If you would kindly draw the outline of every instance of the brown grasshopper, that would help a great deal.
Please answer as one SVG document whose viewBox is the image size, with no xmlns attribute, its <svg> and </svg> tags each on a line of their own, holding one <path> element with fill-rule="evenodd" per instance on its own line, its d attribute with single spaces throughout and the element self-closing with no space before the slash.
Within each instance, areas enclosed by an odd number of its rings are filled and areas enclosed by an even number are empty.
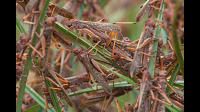
<svg viewBox="0 0 200 112">
<path fill-rule="evenodd" d="M 44 83 L 44 79 L 43 79 L 42 83 L 41 87 L 42 85 L 42 90 L 43 90 L 42 94 L 44 95 L 45 103 L 45 112 L 47 112 L 47 109 L 55 107 L 54 106 L 53 101 L 52 101 L 49 90 L 46 86 L 45 81 Z M 62 112 L 65 107 L 64 103 L 60 101 L 60 99 L 59 97 L 59 101 L 63 106 L 63 108 L 61 110 Z M 49 102 L 52 106 L 53 107 L 49 107 L 48 104 Z M 41 81 L 40 80 L 40 82 L 41 82 Z"/>
<path fill-rule="evenodd" d="M 160 87 L 156 87 L 152 85 L 150 86 L 154 88 L 154 89 L 158 89 L 157 90 L 160 94 L 159 96 L 158 94 L 158 99 L 153 95 L 152 98 L 157 100 L 159 101 L 157 109 L 157 112 L 165 112 L 165 106 L 164 104 L 172 105 L 171 101 L 168 99 L 165 93 L 166 87 L 165 82 L 166 84 L 166 80 L 165 79 L 167 75 L 167 71 L 165 70 L 161 70 L 161 72 L 160 70 L 156 78 L 155 76 L 154 79 L 151 81 L 157 81 L 157 85 Z M 169 103 L 169 104 L 163 101 L 165 98 Z M 158 100 L 159 98 L 161 100 Z"/>
<path fill-rule="evenodd" d="M 137 72 L 141 62 L 142 57 L 144 62 L 142 62 L 143 67 L 145 63 L 146 64 L 147 57 L 145 56 L 153 56 L 148 54 L 145 52 L 149 52 L 148 51 L 149 42 L 152 41 L 152 38 L 154 34 L 153 33 L 154 27 L 155 29 L 155 24 L 153 20 L 149 18 L 147 18 L 145 22 L 145 25 L 140 36 L 139 43 L 138 41 L 137 48 L 135 49 L 128 47 L 125 48 L 127 49 L 131 49 L 136 50 L 134 54 L 133 60 L 130 68 L 130 74 L 132 78 L 134 73 L 135 74 Z M 144 54 L 144 57 L 141 55 Z M 129 46 L 132 44 L 128 44 Z"/>
<path fill-rule="evenodd" d="M 76 19 L 72 19 L 70 21 L 70 19 L 66 21 L 68 22 L 66 22 L 69 27 L 70 25 L 70 28 L 68 29 L 75 28 L 80 31 L 83 32 L 87 33 L 93 36 L 98 38 L 98 36 L 99 36 L 105 39 L 106 41 L 107 39 L 107 44 L 108 46 L 111 41 L 111 39 L 106 36 L 104 36 L 106 35 L 102 32 L 99 31 L 113 32 L 115 35 L 115 41 L 116 39 L 117 33 L 120 33 L 121 31 L 121 29 L 119 25 L 107 23 L 94 22 L 88 21 L 84 21 Z M 80 32 L 78 36 L 81 34 Z M 102 21 L 105 19 L 101 20 Z M 113 48 L 114 50 L 114 45 Z M 112 36 L 111 38 L 113 38 Z"/>
<path fill-rule="evenodd" d="M 119 88 L 114 88 L 112 89 L 112 93 L 111 95 L 105 92 L 98 93 L 94 96 L 89 96 L 91 97 L 87 98 L 87 100 L 79 105 L 79 108 L 83 109 L 84 108 L 91 106 L 99 102 L 109 99 L 107 103 L 103 109 L 101 110 L 105 111 L 106 109 L 112 101 L 114 98 L 115 97 L 117 97 L 123 95 L 127 92 L 133 89 L 130 87 L 121 87 Z"/>
<path fill-rule="evenodd" d="M 61 16 L 64 16 L 62 17 L 73 19 L 74 17 L 74 15 L 69 11 L 56 5 L 52 3 L 50 3 L 49 6 L 52 11 L 54 10 L 54 12 L 55 12 Z"/>
<path fill-rule="evenodd" d="M 160 0 L 147 0 L 141 7 L 140 11 L 137 13 L 136 18 L 136 22 L 139 22 L 145 15 L 150 9 L 151 7 L 155 9 L 160 10 L 160 9 L 152 5 L 154 3 Z"/>
<path fill-rule="evenodd" d="M 177 94 L 173 93 L 169 95 L 170 98 L 175 100 L 181 103 L 182 104 L 184 104 L 184 95 L 183 95 L 176 93 Z"/>
<path fill-rule="evenodd" d="M 75 86 L 79 86 L 83 84 L 88 84 L 90 80 L 91 80 L 89 75 L 88 75 L 86 71 L 85 73 L 81 74 L 71 77 L 65 78 L 68 82 L 69 80 L 69 83 L 73 86 L 74 85 Z"/>
<path fill-rule="evenodd" d="M 56 21 L 56 18 L 52 17 L 47 17 L 49 18 L 46 18 L 43 25 L 41 26 L 43 26 L 43 30 L 40 35 L 35 32 L 36 35 L 40 38 L 42 46 L 43 51 L 43 55 L 40 57 L 42 57 L 40 61 L 40 66 L 39 66 L 41 71 L 45 71 L 46 70 L 47 62 L 49 55 L 50 47 L 49 49 L 51 42 L 51 38 L 53 34 L 53 26 Z"/>
<path fill-rule="evenodd" d="M 148 107 L 148 103 L 149 101 L 147 99 L 148 95 L 149 97 L 149 92 L 151 88 L 151 84 L 150 79 L 151 81 L 151 76 L 147 70 L 146 69 L 143 73 L 142 79 L 141 82 L 139 100 L 138 112 L 148 112 L 149 111 Z"/>
<path fill-rule="evenodd" d="M 130 66 L 132 61 L 132 59 L 127 56 L 124 55 L 120 53 L 121 52 L 115 49 L 112 51 L 111 57 L 112 59 L 126 70 L 130 70 Z"/>
<path fill-rule="evenodd" d="M 108 94 L 112 94 L 112 92 L 110 88 L 106 82 L 106 81 L 103 76 L 104 74 L 100 68 L 94 61 L 93 59 L 88 56 L 89 54 L 88 52 L 87 51 L 88 49 L 84 51 L 81 49 L 83 48 L 77 47 L 73 49 L 73 54 L 77 56 L 79 60 L 85 67 L 88 74 L 90 74 L 90 72 L 93 76 L 99 83 Z M 91 55 L 97 55 L 95 54 L 90 54 Z"/>
<path fill-rule="evenodd" d="M 38 11 L 35 11 L 39 9 L 40 12 L 42 8 L 44 3 L 44 0 L 28 0 L 30 1 L 26 4 L 25 8 L 25 12 L 27 13 L 26 17 L 25 15 L 22 20 L 23 20 L 23 23 L 34 24 L 35 24 L 35 23 L 27 21 L 24 21 L 34 13 L 38 13 Z"/>
<path fill-rule="evenodd" d="M 55 72 L 54 71 L 49 64 L 48 66 L 47 64 L 47 67 L 45 71 L 44 70 L 43 74 L 47 80 L 51 82 L 53 87 L 53 88 L 50 89 L 57 89 L 56 92 L 58 95 L 59 96 L 65 99 L 65 100 L 73 109 L 74 104 L 73 103 L 66 92 L 66 89 L 70 88 L 70 83 L 61 76 L 59 75 Z M 62 84 L 63 83 L 65 84 Z"/>
</svg>

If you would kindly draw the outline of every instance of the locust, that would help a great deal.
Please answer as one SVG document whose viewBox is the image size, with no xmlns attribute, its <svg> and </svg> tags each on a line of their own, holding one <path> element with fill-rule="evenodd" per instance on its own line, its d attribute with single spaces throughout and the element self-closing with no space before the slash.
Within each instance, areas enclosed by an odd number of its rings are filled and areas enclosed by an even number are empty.
<svg viewBox="0 0 200 112">
<path fill-rule="evenodd" d="M 132 59 L 127 56 L 124 55 L 119 51 L 115 49 L 112 51 L 111 57 L 115 62 L 119 64 L 122 68 L 126 70 L 130 70 L 130 66 L 132 61 Z"/>
<path fill-rule="evenodd" d="M 107 41 L 106 43 L 107 47 L 111 41 L 111 39 L 106 36 L 105 36 L 104 32 L 113 32 L 115 36 L 115 41 L 116 39 L 117 33 L 120 33 L 121 31 L 121 29 L 119 25 L 107 23 L 94 22 L 88 21 L 84 21 L 76 19 L 68 19 L 66 22 L 69 27 L 70 27 L 69 29 L 75 28 L 76 29 L 79 31 L 84 32 L 91 35 L 97 37 L 98 39 L 98 35 L 99 36 L 103 38 Z M 103 19 L 99 21 L 104 21 L 104 19 Z M 80 32 L 78 36 L 81 34 Z M 99 31 L 104 31 L 102 32 Z M 114 45 L 113 48 L 114 50 Z M 113 38 L 112 36 L 111 38 Z"/>
<path fill-rule="evenodd" d="M 151 7 L 155 9 L 159 10 L 161 9 L 157 8 L 154 6 L 152 4 L 160 0 L 147 0 L 141 7 L 140 11 L 137 13 L 136 18 L 136 22 L 139 22 L 145 15 L 150 9 Z"/>
<path fill-rule="evenodd" d="M 56 5 L 52 3 L 49 3 L 49 7 L 51 10 L 55 10 L 53 11 L 55 12 L 61 16 L 64 16 L 62 17 L 73 19 L 74 17 L 74 15 L 69 11 Z"/>
<path fill-rule="evenodd" d="M 145 25 L 140 36 L 139 41 L 137 45 L 137 48 L 136 49 L 128 47 L 125 48 L 127 49 L 131 49 L 136 50 L 134 54 L 133 60 L 130 68 L 130 74 L 132 78 L 134 73 L 135 74 L 137 72 L 138 72 L 140 66 L 141 66 L 141 62 L 142 63 L 143 67 L 145 65 L 143 65 L 144 63 L 142 62 L 140 61 L 142 61 L 142 57 L 144 61 L 148 60 L 147 59 L 147 58 L 145 55 L 144 59 L 142 54 L 146 55 L 149 56 L 153 56 L 148 54 L 145 52 L 149 52 L 148 51 L 149 42 L 153 40 L 152 38 L 154 34 L 153 33 L 154 27 L 155 29 L 155 24 L 153 20 L 149 18 L 147 18 L 145 22 Z M 129 46 L 132 44 L 128 44 Z M 145 47 L 146 45 L 146 49 Z"/>
<path fill-rule="evenodd" d="M 88 84 L 89 82 L 90 80 L 91 82 L 91 79 L 89 75 L 88 76 L 87 72 L 84 72 L 84 73 L 71 77 L 65 78 L 68 82 L 69 80 L 69 83 L 73 86 L 74 85 L 75 86 L 79 86 L 83 84 Z"/>
<path fill-rule="evenodd" d="M 25 8 L 25 12 L 27 13 L 26 17 L 25 15 L 22 20 L 23 20 L 23 23 L 34 24 L 35 24 L 35 23 L 27 21 L 25 20 L 32 15 L 34 13 L 38 13 L 37 9 L 38 10 L 41 11 L 44 3 L 44 0 L 28 0 L 30 1 L 26 4 Z"/>
<path fill-rule="evenodd" d="M 142 81 L 141 79 L 140 94 L 139 101 L 138 112 L 148 112 L 149 111 L 148 107 L 149 106 L 144 103 L 147 103 L 148 105 L 149 100 L 148 102 L 147 98 L 149 95 L 150 90 L 151 88 L 151 84 L 150 79 L 151 81 L 151 76 L 149 72 L 146 70 L 143 72 Z"/>
<path fill-rule="evenodd" d="M 77 56 L 79 60 L 85 67 L 88 74 L 90 74 L 91 72 L 92 75 L 99 83 L 108 94 L 112 94 L 112 92 L 110 88 L 106 82 L 106 81 L 103 76 L 104 74 L 100 68 L 94 61 L 93 59 L 88 56 L 89 55 L 87 51 L 88 49 L 84 51 L 83 51 L 81 47 L 77 47 L 73 49 L 73 54 Z M 97 55 L 95 54 L 89 54 L 92 55 Z"/>
<path fill-rule="evenodd" d="M 167 75 L 167 71 L 165 70 L 160 70 L 158 74 L 157 73 L 157 77 L 153 77 L 155 78 L 151 81 L 154 81 L 152 82 L 157 81 L 157 85 L 160 87 L 156 87 L 152 85 L 150 86 L 152 87 L 156 89 L 157 89 L 158 93 L 160 93 L 160 95 L 158 95 L 158 99 L 153 96 L 155 95 L 151 96 L 155 98 L 152 99 L 155 99 L 159 101 L 158 103 L 157 112 L 165 112 L 165 105 L 163 104 L 173 105 L 169 99 L 167 97 L 165 93 L 166 88 L 166 84 L 164 83 L 167 83 L 165 79 Z M 165 101 L 162 101 L 166 99 L 169 103 L 163 102 Z M 158 100 L 159 99 L 161 100 Z"/>
</svg>

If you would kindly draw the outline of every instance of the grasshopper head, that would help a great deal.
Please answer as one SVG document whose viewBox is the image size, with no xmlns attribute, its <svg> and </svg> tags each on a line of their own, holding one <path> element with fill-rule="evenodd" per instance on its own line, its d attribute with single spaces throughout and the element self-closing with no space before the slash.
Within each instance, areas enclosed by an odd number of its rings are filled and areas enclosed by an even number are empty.
<svg viewBox="0 0 200 112">
<path fill-rule="evenodd" d="M 52 27 L 57 20 L 57 18 L 53 17 L 47 17 L 44 22 L 44 26 L 46 26 L 49 27 L 47 26 Z"/>
<path fill-rule="evenodd" d="M 160 73 L 157 74 L 157 76 L 165 78 L 167 75 L 167 71 L 166 70 L 162 70 L 158 72 Z"/>
<path fill-rule="evenodd" d="M 23 33 L 21 33 L 20 36 L 20 42 L 24 47 L 29 41 L 29 39 L 27 35 Z"/>
<path fill-rule="evenodd" d="M 145 22 L 145 26 L 150 26 L 154 27 L 155 25 L 155 23 L 152 19 L 148 18 L 147 18 Z"/>
<path fill-rule="evenodd" d="M 76 55 L 78 55 L 82 50 L 82 48 L 80 47 L 76 47 L 73 49 L 73 53 Z"/>
<path fill-rule="evenodd" d="M 130 103 L 126 102 L 124 105 L 124 108 L 125 112 L 133 111 L 133 107 Z"/>
<path fill-rule="evenodd" d="M 115 48 L 112 52 L 111 57 L 112 59 L 113 57 L 114 61 L 118 60 L 120 57 L 120 52 L 116 49 Z"/>
</svg>

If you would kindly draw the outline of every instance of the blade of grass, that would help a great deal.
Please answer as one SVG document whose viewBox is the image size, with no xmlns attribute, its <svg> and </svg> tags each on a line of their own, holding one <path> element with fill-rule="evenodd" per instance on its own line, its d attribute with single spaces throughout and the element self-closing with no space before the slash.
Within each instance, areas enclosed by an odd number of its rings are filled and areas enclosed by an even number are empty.
<svg viewBox="0 0 200 112">
<path fill-rule="evenodd" d="M 170 106 L 168 105 L 166 105 L 164 106 L 172 112 L 183 112 L 181 109 L 174 105 Z"/>
<path fill-rule="evenodd" d="M 34 90 L 27 84 L 26 83 L 25 91 L 36 101 L 39 105 L 45 109 L 45 102 L 43 98 Z M 51 112 L 56 112 L 54 108 L 52 108 L 48 110 Z M 50 103 L 49 106 L 50 108 Z"/>
<path fill-rule="evenodd" d="M 67 95 L 71 96 L 77 95 L 81 94 L 95 91 L 104 89 L 101 87 L 103 86 L 94 86 L 94 87 L 80 90 L 75 92 L 75 94 L 72 92 Z M 117 82 L 119 83 L 114 83 L 114 87 L 124 87 L 131 86 L 133 85 L 126 83 L 128 82 Z M 113 86 L 113 84 L 107 84 L 112 88 Z M 98 88 L 98 89 L 97 90 L 97 88 Z"/>
<path fill-rule="evenodd" d="M 184 85 L 176 84 L 174 84 L 172 85 L 180 88 L 184 88 Z"/>
<path fill-rule="evenodd" d="M 19 92 L 17 97 L 16 106 L 16 112 L 21 112 L 22 101 L 25 88 L 28 75 L 29 71 L 29 70 L 31 63 L 32 58 L 31 57 L 32 50 L 30 47 L 28 52 L 27 59 L 25 62 L 25 63 L 22 74 L 23 75 L 25 76 L 21 77 L 21 78 L 20 82 L 22 83 L 20 87 L 19 88 Z M 36 32 L 40 33 L 39 32 L 41 28 L 40 21 L 41 23 L 44 18 L 48 5 L 50 1 L 51 0 L 46 0 L 44 3 L 44 5 L 40 14 L 36 29 Z M 35 33 L 34 34 L 31 44 L 33 45 L 31 46 L 35 46 L 37 41 L 37 37 Z"/>
<path fill-rule="evenodd" d="M 23 33 L 26 34 L 25 30 L 24 29 L 17 18 L 16 16 L 16 26 L 17 30 L 19 33 Z"/>
<path fill-rule="evenodd" d="M 38 104 L 38 105 L 33 106 L 30 108 L 24 111 L 25 112 L 31 112 L 35 110 L 40 107 L 42 106 Z"/>
<path fill-rule="evenodd" d="M 176 78 L 177 74 L 179 70 L 179 66 L 178 63 L 175 67 L 175 68 L 169 80 L 168 84 L 172 87 Z M 171 89 L 167 84 L 166 93 L 170 92 Z"/>
<path fill-rule="evenodd" d="M 149 65 L 148 70 L 151 75 L 152 79 L 154 77 L 155 65 L 155 58 L 157 54 L 156 50 L 157 51 L 158 44 L 158 40 L 157 40 L 155 41 L 154 42 L 152 47 L 152 51 L 151 55 L 155 56 L 154 57 L 150 57 L 149 60 Z M 162 13 L 164 12 L 161 12 L 164 11 L 164 0 L 162 0 L 162 2 L 160 6 L 160 9 L 163 10 L 159 12 L 158 19 L 158 20 L 162 20 Z M 159 33 L 160 29 L 160 26 L 157 26 L 154 32 L 156 38 L 158 39 L 158 36 L 160 32 Z M 158 24 L 157 22 L 156 25 Z"/>
<path fill-rule="evenodd" d="M 178 62 L 178 63 L 180 67 L 183 77 L 184 77 L 184 60 L 183 56 L 181 52 L 181 49 L 183 49 L 183 47 L 181 43 L 180 38 L 179 39 L 177 33 L 177 29 L 176 25 L 177 27 L 177 21 L 176 23 L 177 18 L 178 8 L 179 8 L 180 0 L 178 0 L 176 1 L 176 5 L 175 7 L 173 19 L 172 32 L 173 38 L 172 36 L 174 49 Z"/>
</svg>

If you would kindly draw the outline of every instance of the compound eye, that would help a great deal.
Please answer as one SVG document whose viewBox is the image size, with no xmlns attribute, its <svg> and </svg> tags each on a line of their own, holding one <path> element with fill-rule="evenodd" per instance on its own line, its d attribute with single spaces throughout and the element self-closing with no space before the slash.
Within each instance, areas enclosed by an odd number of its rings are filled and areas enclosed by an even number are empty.
<svg viewBox="0 0 200 112">
<path fill-rule="evenodd" d="M 157 76 L 161 75 L 159 74 L 158 72 Z"/>
<path fill-rule="evenodd" d="M 130 102 L 128 105 L 130 106 Z"/>
<path fill-rule="evenodd" d="M 52 24 L 53 23 L 56 21 L 52 20 Z"/>
<path fill-rule="evenodd" d="M 44 23 L 45 24 L 47 24 L 46 20 Z"/>
<path fill-rule="evenodd" d="M 147 22 L 150 22 L 150 19 L 148 19 Z"/>
<path fill-rule="evenodd" d="M 166 70 L 165 73 L 166 74 L 167 74 Z"/>
<path fill-rule="evenodd" d="M 20 38 L 22 38 L 22 35 L 20 35 Z"/>
<path fill-rule="evenodd" d="M 114 52 L 114 56 L 115 55 L 118 53 Z"/>
<path fill-rule="evenodd" d="M 77 49 L 76 47 L 76 51 L 79 51 L 78 47 Z"/>
</svg>

